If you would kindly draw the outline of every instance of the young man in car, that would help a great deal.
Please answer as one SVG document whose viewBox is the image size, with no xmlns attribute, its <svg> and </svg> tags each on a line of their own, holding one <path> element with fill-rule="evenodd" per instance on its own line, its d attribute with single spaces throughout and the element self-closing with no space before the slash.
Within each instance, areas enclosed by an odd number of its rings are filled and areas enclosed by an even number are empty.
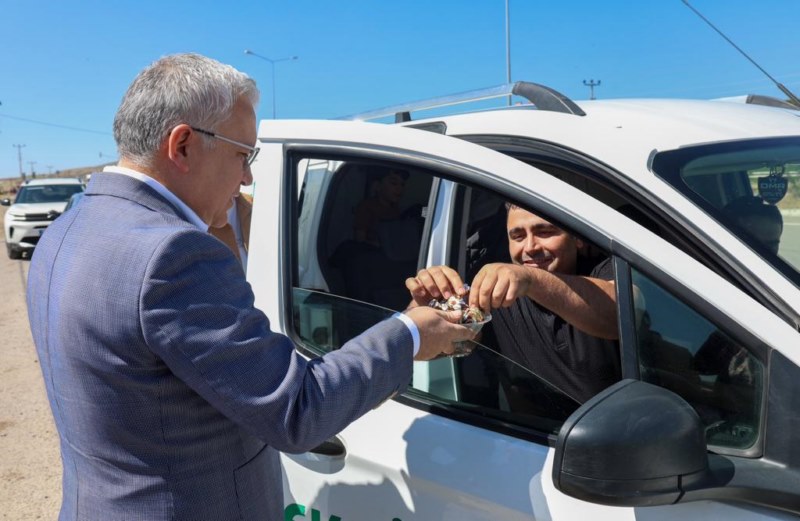
<svg viewBox="0 0 800 521">
<path fill-rule="evenodd" d="M 515 205 L 507 204 L 507 233 L 509 253 L 512 263 L 493 263 L 483 266 L 472 281 L 469 297 L 469 304 L 492 312 L 491 333 L 495 336 L 500 353 L 534 372 L 548 383 L 580 404 L 620 378 L 620 360 L 618 348 L 617 312 L 613 268 L 609 258 L 594 264 L 580 252 L 585 249 L 584 241 L 537 215 Z M 425 305 L 432 299 L 467 294 L 463 282 L 456 271 L 446 266 L 437 266 L 422 270 L 414 277 L 407 279 L 406 284 L 416 305 Z"/>
</svg>

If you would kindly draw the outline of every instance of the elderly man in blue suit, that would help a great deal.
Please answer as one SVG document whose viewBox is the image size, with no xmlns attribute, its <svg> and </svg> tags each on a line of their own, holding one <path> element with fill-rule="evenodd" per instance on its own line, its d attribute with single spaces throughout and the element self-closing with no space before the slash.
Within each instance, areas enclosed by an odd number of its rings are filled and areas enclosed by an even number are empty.
<svg viewBox="0 0 800 521">
<path fill-rule="evenodd" d="M 126 92 L 113 124 L 120 157 L 119 164 L 93 176 L 81 205 L 58 219 L 41 239 L 31 262 L 28 287 L 29 318 L 60 440 L 63 465 L 63 497 L 60 519 L 225 520 L 282 520 L 282 480 L 277 451 L 298 452 L 309 450 L 400 390 L 411 380 L 412 359 L 424 360 L 452 350 L 452 343 L 473 337 L 453 316 L 420 307 L 382 322 L 333 353 L 309 362 L 297 354 L 289 338 L 271 331 L 267 317 L 253 306 L 254 297 L 234 253 L 207 232 L 209 222 L 229 207 L 240 186 L 252 182 L 250 165 L 257 152 L 254 108 L 259 94 L 253 81 L 237 70 L 196 54 L 163 57 L 140 73 Z"/>
</svg>

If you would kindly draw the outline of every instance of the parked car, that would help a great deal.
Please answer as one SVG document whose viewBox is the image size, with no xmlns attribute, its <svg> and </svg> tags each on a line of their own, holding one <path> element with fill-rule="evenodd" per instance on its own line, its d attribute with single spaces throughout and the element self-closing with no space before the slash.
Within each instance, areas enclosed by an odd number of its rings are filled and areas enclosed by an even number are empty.
<svg viewBox="0 0 800 521">
<path fill-rule="evenodd" d="M 41 235 L 51 222 L 57 218 L 63 212 L 68 201 L 73 194 L 83 192 L 84 186 L 79 179 L 67 178 L 30 179 L 21 186 L 12 204 L 9 198 L 0 201 L 1 206 L 10 206 L 5 214 L 4 220 L 5 242 L 8 255 L 10 259 L 20 259 L 23 253 L 31 253 L 35 247 Z"/>
<path fill-rule="evenodd" d="M 507 260 L 504 202 L 525 207 L 589 242 L 593 253 L 611 257 L 615 268 L 622 380 L 582 405 L 537 375 L 536 368 L 518 368 L 488 343 L 468 356 L 415 364 L 410 388 L 357 421 L 317 449 L 303 454 L 283 454 L 286 519 L 420 519 L 787 519 L 800 513 L 800 456 L 793 433 L 800 432 L 800 252 L 798 179 L 800 175 L 800 111 L 720 101 L 666 100 L 618 100 L 575 102 L 544 86 L 522 83 L 372 112 L 352 119 L 395 117 L 396 125 L 351 121 L 262 121 L 258 133 L 262 153 L 253 165 L 256 184 L 247 277 L 273 328 L 291 337 L 304 355 L 314 358 L 337 347 L 410 301 L 402 282 L 422 267 L 447 263 L 468 280 L 484 262 Z M 377 226 L 378 248 L 352 248 L 354 210 L 375 186 L 373 180 L 388 170 L 407 172 L 399 217 Z M 417 109 L 513 93 L 528 98 L 524 105 L 411 121 Z M 741 198 L 756 200 L 783 221 L 779 242 L 746 227 L 730 209 Z"/>
</svg>

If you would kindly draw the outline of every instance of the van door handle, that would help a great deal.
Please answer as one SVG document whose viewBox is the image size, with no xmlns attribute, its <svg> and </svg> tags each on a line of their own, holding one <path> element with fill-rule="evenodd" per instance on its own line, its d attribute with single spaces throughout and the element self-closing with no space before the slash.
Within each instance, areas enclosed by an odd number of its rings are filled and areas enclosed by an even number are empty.
<svg viewBox="0 0 800 521">
<path fill-rule="evenodd" d="M 307 452 L 299 454 L 294 454 L 282 453 L 282 456 L 307 469 L 318 473 L 327 474 L 332 474 L 338 472 L 343 469 L 345 464 L 347 451 L 343 441 L 338 436 L 334 436 Z"/>
<path fill-rule="evenodd" d="M 330 438 L 308 452 L 321 456 L 332 458 L 343 458 L 346 454 L 346 449 L 342 441 L 338 436 Z"/>
</svg>

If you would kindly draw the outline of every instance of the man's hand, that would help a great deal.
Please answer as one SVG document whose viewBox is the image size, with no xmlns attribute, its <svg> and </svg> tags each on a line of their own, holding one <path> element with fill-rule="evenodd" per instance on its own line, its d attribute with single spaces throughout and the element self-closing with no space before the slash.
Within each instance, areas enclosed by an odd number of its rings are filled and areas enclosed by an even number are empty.
<svg viewBox="0 0 800 521">
<path fill-rule="evenodd" d="M 516 299 L 527 295 L 530 287 L 533 282 L 534 275 L 531 268 L 505 263 L 492 263 L 482 267 L 473 281 L 470 292 L 469 305 L 478 307 L 487 312 L 492 309 L 511 306 Z"/>
<path fill-rule="evenodd" d="M 493 309 L 511 306 L 518 298 L 527 297 L 551 311 L 584 333 L 601 338 L 610 339 L 618 339 L 617 320 L 617 313 L 614 282 L 590 277 L 552 273 L 540 268 L 528 267 L 513 264 L 495 263 L 485 265 L 477 274 L 471 286 L 469 304 L 478 307 L 487 312 Z"/>
<path fill-rule="evenodd" d="M 474 339 L 475 333 L 467 327 L 459 324 L 461 311 L 451 311 L 447 312 L 438 310 L 425 306 L 421 306 L 410 309 L 405 312 L 408 317 L 412 319 L 418 328 L 420 336 L 420 348 L 414 360 L 419 361 L 431 360 L 442 354 L 451 354 L 454 349 L 454 343 Z"/>
<path fill-rule="evenodd" d="M 411 295 L 416 306 L 427 306 L 431 300 L 443 298 L 446 299 L 454 295 L 461 296 L 466 295 L 466 288 L 458 273 L 448 266 L 436 266 L 420 270 L 416 277 L 411 277 L 406 280 L 405 284 Z"/>
</svg>

